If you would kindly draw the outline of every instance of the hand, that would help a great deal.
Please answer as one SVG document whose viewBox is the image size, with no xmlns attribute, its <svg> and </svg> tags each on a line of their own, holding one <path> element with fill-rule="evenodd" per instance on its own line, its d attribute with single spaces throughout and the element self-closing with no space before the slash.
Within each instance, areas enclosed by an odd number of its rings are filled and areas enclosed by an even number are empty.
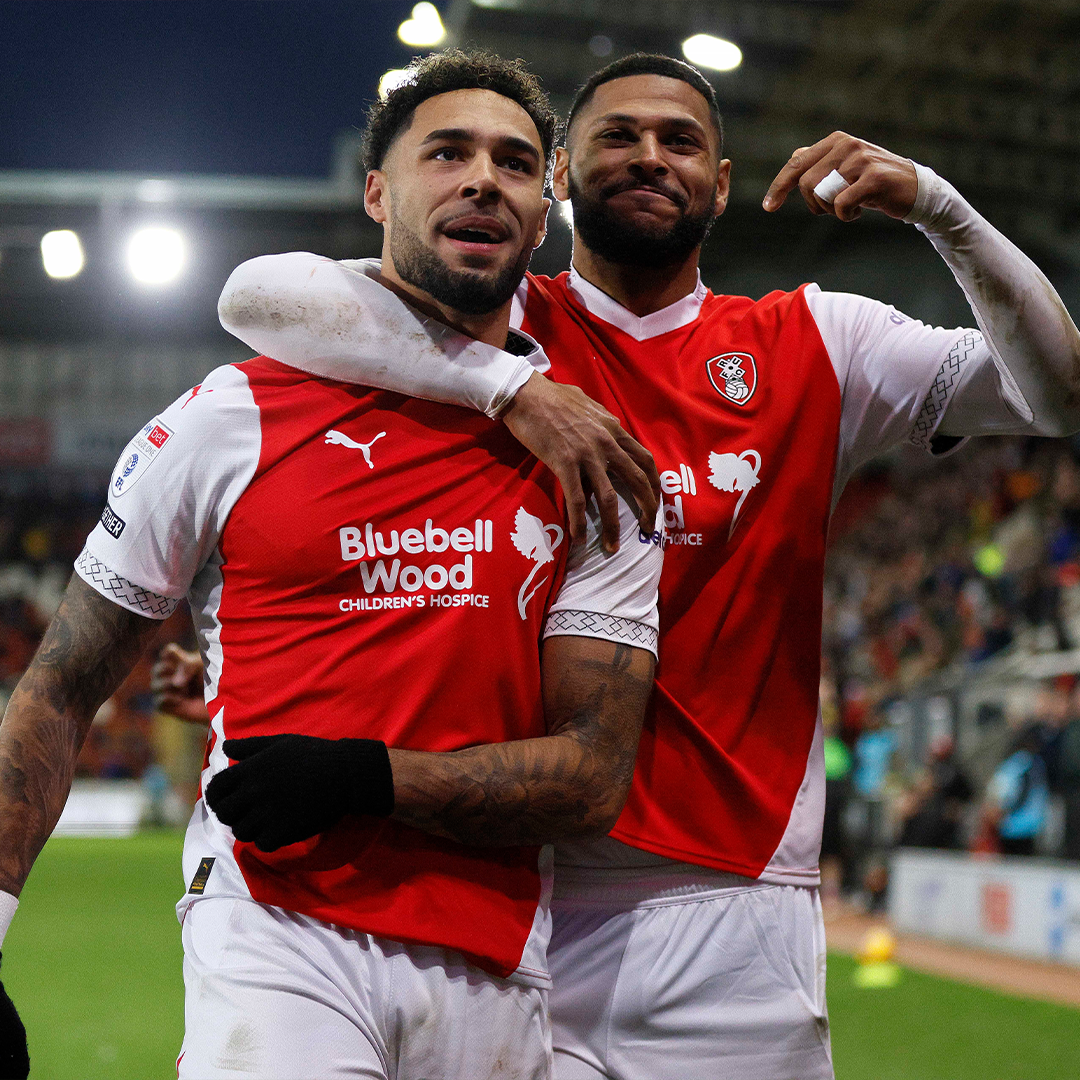
<svg viewBox="0 0 1080 1080">
<path fill-rule="evenodd" d="M 796 184 L 810 209 L 814 214 L 832 214 L 844 222 L 859 217 L 863 208 L 877 209 L 895 218 L 903 218 L 913 209 L 918 191 L 917 175 L 911 161 L 870 143 L 838 131 L 810 147 L 799 147 L 774 179 L 763 202 L 764 209 L 772 213 L 781 206 Z M 814 194 L 815 187 L 833 170 L 837 171 L 849 185 L 830 202 Z"/>
<path fill-rule="evenodd" d="M 24 1080 L 28 1077 L 30 1064 L 25 1028 L 13 1003 L 0 982 L 0 1080 Z"/>
<path fill-rule="evenodd" d="M 607 473 L 611 472 L 623 480 L 637 504 L 640 526 L 647 534 L 653 531 L 660 498 L 659 476 L 651 453 L 625 432 L 615 417 L 575 386 L 556 383 L 535 372 L 501 415 L 512 435 L 555 473 L 566 498 L 569 528 L 573 541 L 585 536 L 585 511 L 589 493 L 595 497 L 601 518 L 604 549 L 617 552 L 619 545 L 618 497 Z"/>
<path fill-rule="evenodd" d="M 190 722 L 205 724 L 209 722 L 203 691 L 203 680 L 204 670 L 202 660 L 198 653 L 185 650 L 175 643 L 170 643 L 163 648 L 152 668 L 150 687 L 154 695 L 154 705 L 157 710 Z"/>
<path fill-rule="evenodd" d="M 252 842 L 265 853 L 304 840 L 333 827 L 346 813 L 389 816 L 393 809 L 393 778 L 386 746 L 381 742 L 365 739 L 326 739 L 297 734 L 287 734 L 224 740 L 223 750 L 236 763 L 214 776 L 206 787 L 205 800 L 222 822 L 231 827 L 238 841 Z"/>
</svg>

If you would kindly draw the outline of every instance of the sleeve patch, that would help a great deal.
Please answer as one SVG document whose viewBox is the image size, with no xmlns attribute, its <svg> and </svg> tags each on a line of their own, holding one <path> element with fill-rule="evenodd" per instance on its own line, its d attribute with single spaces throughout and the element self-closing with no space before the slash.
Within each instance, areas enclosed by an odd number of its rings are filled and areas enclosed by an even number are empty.
<svg viewBox="0 0 1080 1080">
<path fill-rule="evenodd" d="M 76 571 L 100 592 L 123 607 L 157 619 L 164 619 L 171 615 L 178 605 L 180 600 L 161 595 L 131 582 L 111 570 L 85 548 L 75 563 Z"/>
<path fill-rule="evenodd" d="M 572 610 L 558 610 L 550 613 L 546 622 L 543 636 L 578 636 L 600 638 L 627 644 L 656 653 L 658 636 L 657 630 L 639 621 L 596 612 Z"/>
<path fill-rule="evenodd" d="M 938 372 L 908 438 L 912 444 L 928 449 L 951 397 L 958 383 L 963 366 L 983 339 L 978 331 L 967 331 L 953 346 Z"/>
</svg>

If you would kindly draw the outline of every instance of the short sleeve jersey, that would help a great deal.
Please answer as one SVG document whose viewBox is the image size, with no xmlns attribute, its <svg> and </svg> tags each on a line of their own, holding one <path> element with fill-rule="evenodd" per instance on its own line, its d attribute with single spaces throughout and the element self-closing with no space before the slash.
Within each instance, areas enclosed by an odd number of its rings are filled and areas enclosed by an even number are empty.
<svg viewBox="0 0 1080 1080">
<path fill-rule="evenodd" d="M 824 764 L 818 708 L 823 581 L 828 521 L 835 498 L 855 466 L 906 438 L 929 447 L 947 405 L 968 379 L 993 376 L 993 360 L 978 331 L 929 328 L 876 301 L 805 287 L 755 300 L 714 294 L 703 287 L 662 311 L 638 318 L 572 271 L 553 279 L 530 277 L 518 294 L 515 318 L 545 345 L 556 380 L 574 383 L 614 412 L 655 456 L 664 493 L 667 550 L 660 590 L 660 660 L 629 800 L 611 836 L 649 853 L 778 883 L 816 883 L 824 800 Z"/>
<path fill-rule="evenodd" d="M 543 735 L 539 642 L 546 633 L 591 636 L 656 649 L 655 587 L 661 558 L 658 544 L 634 540 L 606 559 L 592 528 L 589 541 L 572 554 L 555 479 L 497 423 L 475 413 L 307 374 L 261 356 L 217 371 L 147 424 L 129 444 L 112 477 L 108 504 L 77 563 L 77 572 L 99 592 L 132 611 L 162 619 L 187 595 L 204 655 L 211 722 L 203 782 L 229 763 L 221 748 L 224 738 L 294 731 L 324 737 L 371 737 L 397 747 L 438 751 Z M 191 889 L 179 909 L 203 895 L 241 895 L 391 939 L 451 947 L 495 974 L 544 984 L 550 848 L 468 848 L 386 820 L 349 817 L 319 837 L 267 854 L 235 840 L 200 798 L 189 827 L 183 864 Z"/>
</svg>

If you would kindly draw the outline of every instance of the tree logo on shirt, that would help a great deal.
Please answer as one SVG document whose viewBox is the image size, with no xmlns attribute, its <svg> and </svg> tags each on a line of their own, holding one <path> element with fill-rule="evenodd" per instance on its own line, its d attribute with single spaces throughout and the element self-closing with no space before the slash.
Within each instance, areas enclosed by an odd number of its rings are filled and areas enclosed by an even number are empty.
<svg viewBox="0 0 1080 1080">
<path fill-rule="evenodd" d="M 710 472 L 709 481 L 712 485 L 721 491 L 733 493 L 738 492 L 739 496 L 729 530 L 729 540 L 733 533 L 741 510 L 749 492 L 760 483 L 759 476 L 761 457 L 755 450 L 750 449 L 739 454 L 710 452 L 709 459 Z"/>
<path fill-rule="evenodd" d="M 534 579 L 544 566 L 554 562 L 554 552 L 560 545 L 564 537 L 562 527 L 553 524 L 545 525 L 541 519 L 527 512 L 523 507 L 519 507 L 515 519 L 515 528 L 511 535 L 511 539 L 519 553 L 535 562 L 534 566 L 520 588 L 518 595 L 518 611 L 522 620 L 526 620 L 526 606 L 531 598 L 547 581 L 546 577 L 529 590 Z"/>
<path fill-rule="evenodd" d="M 707 361 L 706 366 L 710 381 L 719 394 L 736 405 L 745 405 L 754 394 L 757 384 L 757 372 L 753 355 L 746 353 L 729 353 L 714 357 Z"/>
</svg>

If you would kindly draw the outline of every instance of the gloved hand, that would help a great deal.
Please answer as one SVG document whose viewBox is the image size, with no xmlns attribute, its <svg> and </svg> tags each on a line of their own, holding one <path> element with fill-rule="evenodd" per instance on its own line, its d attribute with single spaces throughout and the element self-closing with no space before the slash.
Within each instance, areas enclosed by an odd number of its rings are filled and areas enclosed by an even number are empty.
<svg viewBox="0 0 1080 1080">
<path fill-rule="evenodd" d="M 28 1077 L 30 1065 L 25 1028 L 13 1003 L 0 982 L 0 1080 L 24 1080 Z"/>
<path fill-rule="evenodd" d="M 222 750 L 237 763 L 214 776 L 205 790 L 205 800 L 221 821 L 230 826 L 238 840 L 251 842 L 267 853 L 326 831 L 348 813 L 389 817 L 394 805 L 393 778 L 386 746 L 381 741 L 364 739 L 328 739 L 296 734 L 227 739 Z"/>
</svg>

